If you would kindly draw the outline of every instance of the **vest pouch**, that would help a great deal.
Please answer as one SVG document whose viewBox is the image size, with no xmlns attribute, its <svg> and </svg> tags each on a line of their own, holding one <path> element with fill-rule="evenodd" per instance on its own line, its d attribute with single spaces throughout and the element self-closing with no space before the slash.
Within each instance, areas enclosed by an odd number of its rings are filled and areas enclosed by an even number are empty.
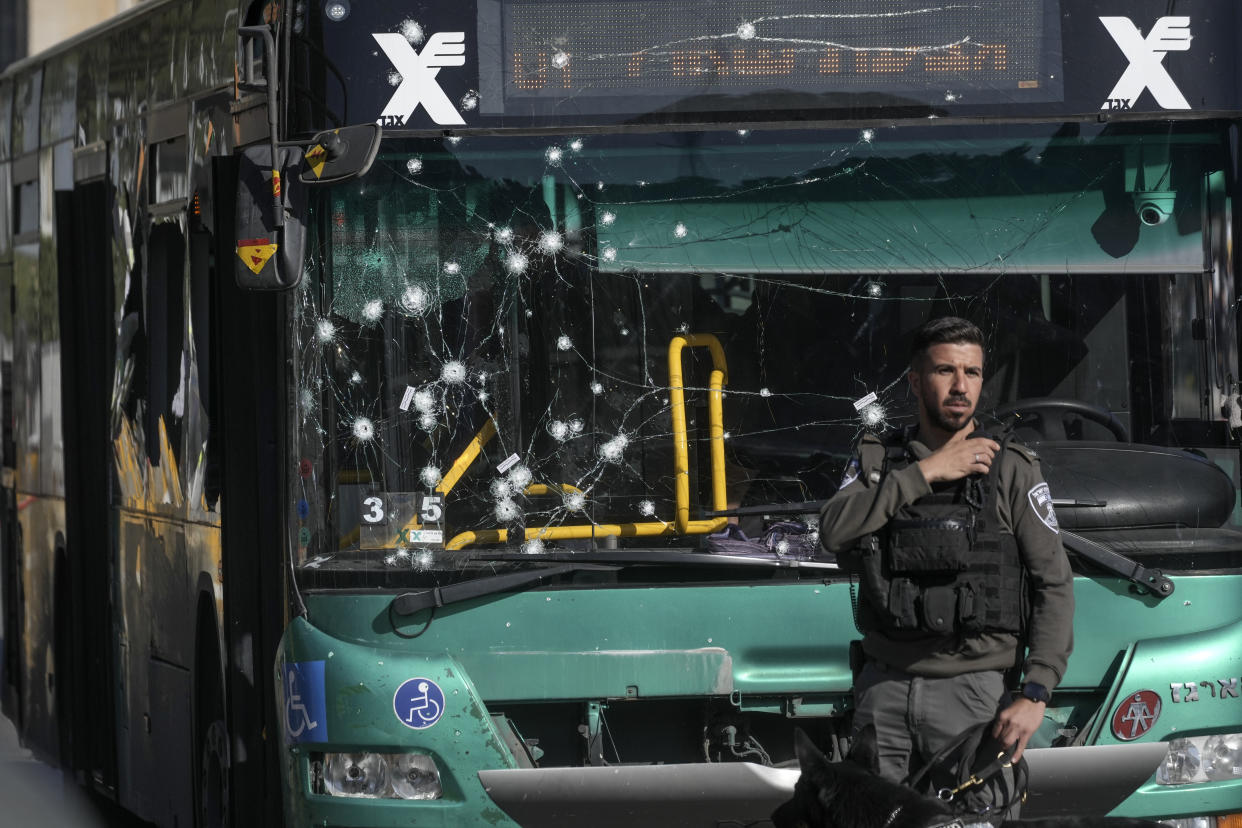
<svg viewBox="0 0 1242 828">
<path fill-rule="evenodd" d="M 922 628 L 935 634 L 948 634 L 955 630 L 958 608 L 958 595 L 952 584 L 925 588 L 922 594 Z"/>
<path fill-rule="evenodd" d="M 971 555 L 971 545 L 969 527 L 965 521 L 954 519 L 928 519 L 929 520 L 893 521 L 890 525 L 889 565 L 893 573 L 959 572 L 967 568 Z"/>
<path fill-rule="evenodd" d="M 912 581 L 902 578 L 895 578 L 890 585 L 887 609 L 893 628 L 900 629 L 917 629 L 920 625 L 917 609 L 917 603 L 920 593 L 918 586 Z"/>
<path fill-rule="evenodd" d="M 962 630 L 966 632 L 979 632 L 985 628 L 984 620 L 981 616 L 984 606 L 983 596 L 976 593 L 975 585 L 969 581 L 962 581 L 957 584 L 957 619 Z"/>
</svg>

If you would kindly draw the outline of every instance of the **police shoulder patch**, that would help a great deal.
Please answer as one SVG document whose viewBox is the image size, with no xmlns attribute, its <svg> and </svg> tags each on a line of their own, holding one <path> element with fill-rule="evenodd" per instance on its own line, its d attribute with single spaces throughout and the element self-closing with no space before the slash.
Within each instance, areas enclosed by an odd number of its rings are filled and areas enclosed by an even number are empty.
<svg viewBox="0 0 1242 828">
<path fill-rule="evenodd" d="M 1040 482 L 1031 488 L 1028 493 L 1028 500 L 1032 509 L 1037 517 L 1053 532 L 1059 534 L 1059 525 L 1054 510 L 1050 490 L 1047 482 Z"/>
</svg>

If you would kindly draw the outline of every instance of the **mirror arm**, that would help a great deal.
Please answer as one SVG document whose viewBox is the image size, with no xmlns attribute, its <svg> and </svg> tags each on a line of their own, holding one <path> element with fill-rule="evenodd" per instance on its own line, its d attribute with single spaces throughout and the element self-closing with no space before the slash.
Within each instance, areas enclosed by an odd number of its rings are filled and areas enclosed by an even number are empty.
<svg viewBox="0 0 1242 828">
<path fill-rule="evenodd" d="M 262 90 L 266 92 L 267 102 L 267 115 L 272 165 L 272 178 L 273 216 L 274 225 L 277 230 L 284 227 L 283 184 L 280 180 L 278 145 L 278 113 L 277 109 L 276 50 L 275 40 L 270 28 L 265 25 L 239 27 L 239 35 L 244 41 L 245 82 L 238 85 L 256 91 Z M 263 41 L 263 57 L 264 77 L 261 82 L 253 77 L 253 42 L 256 38 Z"/>
</svg>

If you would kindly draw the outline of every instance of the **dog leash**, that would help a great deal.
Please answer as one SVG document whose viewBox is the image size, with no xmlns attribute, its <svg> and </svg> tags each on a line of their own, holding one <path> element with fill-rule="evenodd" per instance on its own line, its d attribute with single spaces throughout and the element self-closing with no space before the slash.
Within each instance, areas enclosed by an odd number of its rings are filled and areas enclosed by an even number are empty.
<svg viewBox="0 0 1242 828">
<path fill-rule="evenodd" d="M 959 764 L 959 780 L 963 772 L 960 768 L 967 768 L 966 778 L 953 788 L 942 788 L 937 791 L 937 798 L 947 803 L 953 803 L 962 792 L 984 784 L 1008 767 L 1014 767 L 1014 786 L 1013 795 L 1008 797 L 1003 804 L 988 806 L 976 813 L 981 814 L 993 811 L 1005 812 L 1019 801 L 1025 801 L 1028 772 L 1028 767 L 1024 758 L 1016 764 L 1012 764 L 1013 748 L 1002 750 L 986 764 L 977 770 L 970 770 L 985 730 L 991 726 L 992 722 L 986 722 L 968 728 L 943 747 L 921 768 L 902 783 L 916 790 L 932 768 L 942 765 L 953 752 L 973 741 L 967 752 L 971 755 L 962 757 Z M 1006 786 L 1002 778 L 1002 798 Z"/>
<path fill-rule="evenodd" d="M 997 757 L 978 771 L 972 772 L 967 779 L 954 788 L 942 788 L 937 791 L 937 797 L 943 801 L 950 802 L 960 793 L 972 787 L 983 784 L 1002 770 L 1012 766 L 1012 756 L 1014 752 L 1011 748 L 998 753 Z M 1012 801 L 1006 804 L 1006 809 L 1014 803 Z M 1021 796 L 1025 800 L 1025 793 Z"/>
</svg>

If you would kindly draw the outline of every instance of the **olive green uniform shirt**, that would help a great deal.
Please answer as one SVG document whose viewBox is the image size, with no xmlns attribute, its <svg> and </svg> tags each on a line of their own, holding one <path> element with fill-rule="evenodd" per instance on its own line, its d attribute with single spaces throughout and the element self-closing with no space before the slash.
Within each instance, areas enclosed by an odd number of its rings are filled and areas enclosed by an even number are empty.
<svg viewBox="0 0 1242 828">
<path fill-rule="evenodd" d="M 999 460 L 997 502 L 1001 532 L 1014 535 L 1030 586 L 1031 608 L 1025 644 L 1025 659 L 1018 636 L 1002 632 L 947 636 L 915 631 L 865 632 L 862 646 L 869 658 L 917 675 L 944 677 L 982 670 L 1008 670 L 1021 662 L 1025 680 L 1053 689 L 1061 682 L 1072 647 L 1073 579 L 1036 455 L 1025 447 L 1010 441 Z M 877 435 L 864 435 L 848 468 L 842 488 L 830 499 L 821 512 L 821 544 L 840 558 L 854 553 L 858 539 L 882 529 L 903 506 L 933 492 L 916 462 L 883 475 L 885 448 Z M 932 451 L 916 438 L 908 444 L 917 461 L 929 456 Z"/>
</svg>

